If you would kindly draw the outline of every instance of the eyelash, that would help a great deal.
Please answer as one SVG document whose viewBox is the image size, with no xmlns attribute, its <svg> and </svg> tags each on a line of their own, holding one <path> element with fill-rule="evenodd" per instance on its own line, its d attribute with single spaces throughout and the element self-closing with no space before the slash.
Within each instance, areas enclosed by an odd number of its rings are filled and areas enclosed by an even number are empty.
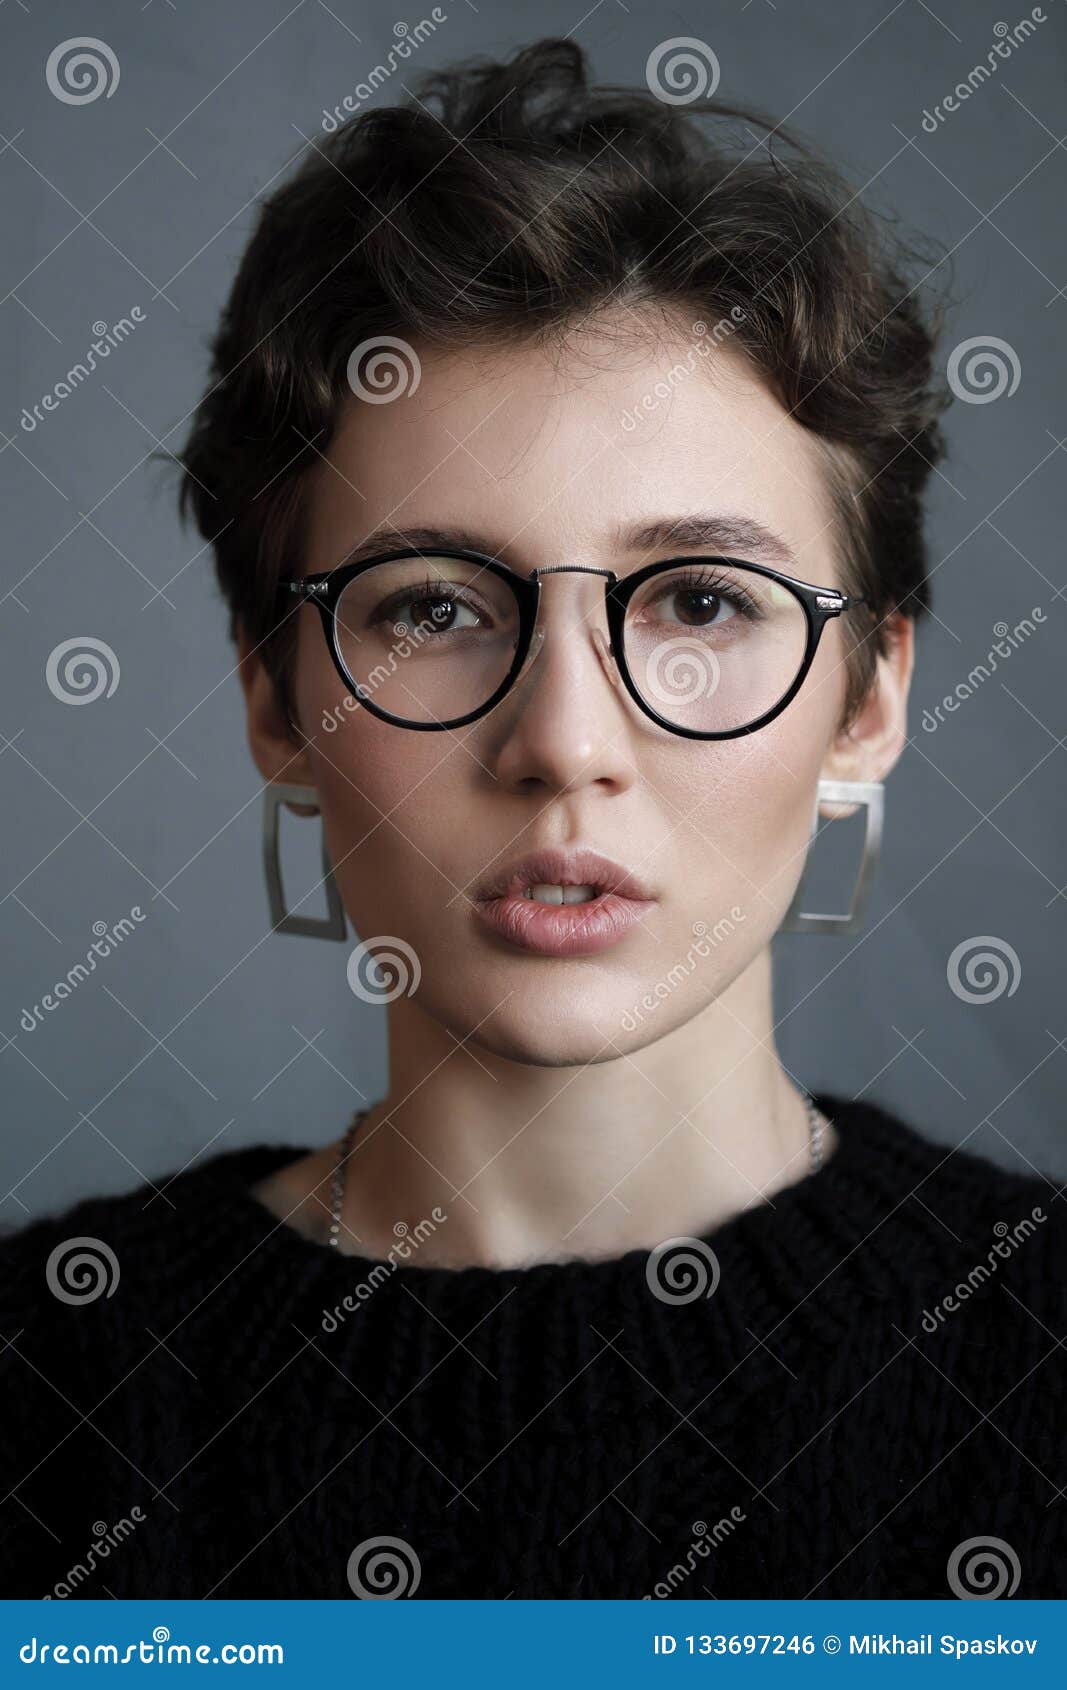
<svg viewBox="0 0 1067 1690">
<path fill-rule="evenodd" d="M 706 566 L 702 568 L 694 567 L 682 573 L 680 579 L 671 581 L 665 588 L 665 592 L 670 593 L 698 590 L 713 592 L 728 602 L 741 614 L 753 621 L 761 618 L 763 613 L 756 601 L 735 581 L 720 572 Z"/>
</svg>

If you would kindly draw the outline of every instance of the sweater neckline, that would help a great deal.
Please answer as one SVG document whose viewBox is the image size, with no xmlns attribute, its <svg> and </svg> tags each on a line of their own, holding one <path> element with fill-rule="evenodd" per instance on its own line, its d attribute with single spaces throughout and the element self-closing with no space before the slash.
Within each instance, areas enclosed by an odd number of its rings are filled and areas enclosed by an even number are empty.
<svg viewBox="0 0 1067 1690">
<path fill-rule="evenodd" d="M 350 1283 L 386 1270 L 398 1281 L 426 1291 L 499 1285 L 502 1289 L 576 1280 L 592 1285 L 645 1269 L 651 1251 L 640 1245 L 609 1255 L 528 1261 L 504 1266 L 419 1264 L 416 1255 L 410 1260 L 374 1257 L 358 1252 L 342 1252 L 302 1233 L 272 1212 L 250 1189 L 260 1178 L 308 1154 L 310 1147 L 287 1143 L 245 1145 L 216 1157 L 200 1171 L 200 1178 L 209 1180 L 220 1203 L 219 1219 L 225 1227 L 228 1214 L 233 1244 L 280 1268 L 287 1263 L 301 1277 Z M 839 1255 L 850 1232 L 856 1244 L 884 1214 L 886 1166 L 904 1148 L 915 1179 L 921 1162 L 928 1171 L 935 1148 L 879 1105 L 848 1101 L 834 1094 L 815 1092 L 815 1104 L 836 1128 L 838 1145 L 818 1169 L 722 1221 L 713 1222 L 686 1237 L 713 1251 L 738 1244 L 751 1235 L 787 1232 L 796 1218 L 802 1225 L 833 1214 Z M 880 1215 L 873 1216 L 869 1200 L 878 1193 L 884 1198 Z"/>
<path fill-rule="evenodd" d="M 346 1379 L 356 1379 L 375 1346 L 387 1348 L 395 1370 L 421 1380 L 450 1334 L 479 1334 L 491 1373 L 509 1378 L 515 1356 L 539 1356 L 546 1345 L 581 1373 L 587 1344 L 622 1330 L 631 1364 L 650 1379 L 666 1365 L 682 1396 L 690 1347 L 711 1341 L 723 1379 L 744 1364 L 738 1404 L 754 1390 L 780 1394 L 783 1378 L 809 1376 L 814 1359 L 856 1342 L 857 1310 L 909 1305 L 944 1250 L 944 1229 L 922 1204 L 908 1200 L 954 1152 L 936 1146 L 877 1104 L 816 1092 L 816 1104 L 836 1126 L 837 1147 L 818 1170 L 694 1236 L 710 1268 L 709 1288 L 689 1299 L 661 1296 L 662 1282 L 648 1250 L 638 1246 L 608 1257 L 544 1260 L 499 1267 L 476 1264 L 446 1266 L 341 1253 L 280 1221 L 249 1189 L 261 1176 L 308 1152 L 305 1145 L 261 1143 L 224 1152 L 171 1180 L 162 1234 L 154 1208 L 132 1223 L 131 1255 L 141 1246 L 165 1258 L 167 1277 L 188 1304 L 170 1332 L 196 1376 L 232 1377 L 244 1394 L 287 1367 L 301 1346 L 328 1344 L 327 1357 Z M 327 1397 L 342 1381 L 329 1366 L 320 1384 Z M 522 1429 L 504 1416 L 504 1437 Z"/>
</svg>

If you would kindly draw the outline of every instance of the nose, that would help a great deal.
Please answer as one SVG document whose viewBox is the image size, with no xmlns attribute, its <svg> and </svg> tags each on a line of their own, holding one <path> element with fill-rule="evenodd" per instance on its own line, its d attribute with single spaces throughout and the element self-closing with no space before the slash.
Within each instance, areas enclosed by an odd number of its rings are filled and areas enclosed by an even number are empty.
<svg viewBox="0 0 1067 1690">
<path fill-rule="evenodd" d="M 602 578 L 612 572 L 560 569 L 537 571 L 538 576 L 580 573 L 591 577 L 583 582 L 554 581 L 542 587 L 538 618 L 525 667 L 505 701 L 489 720 L 498 725 L 494 771 L 500 783 L 515 791 L 563 791 L 595 786 L 623 792 L 635 779 L 626 695 L 617 670 L 606 627 Z"/>
</svg>

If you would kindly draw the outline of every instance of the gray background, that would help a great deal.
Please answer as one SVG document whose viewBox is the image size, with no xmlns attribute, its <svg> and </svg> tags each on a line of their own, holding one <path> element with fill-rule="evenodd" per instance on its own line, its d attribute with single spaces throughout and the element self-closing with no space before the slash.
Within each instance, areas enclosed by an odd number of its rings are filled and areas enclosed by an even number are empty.
<svg viewBox="0 0 1067 1690">
<path fill-rule="evenodd" d="M 23 6 L 0 11 L 3 84 L 0 474 L 4 512 L 0 772 L 3 781 L 0 1222 L 10 1227 L 90 1192 L 118 1191 L 219 1149 L 262 1138 L 321 1143 L 386 1086 L 385 1011 L 357 1001 L 344 981 L 348 948 L 270 934 L 259 864 L 260 784 L 245 746 L 241 698 L 208 555 L 176 519 L 174 471 L 146 454 L 181 445 L 206 373 L 205 348 L 263 192 L 393 42 L 396 14 L 380 5 L 281 1 Z M 951 0 L 792 6 L 735 0 L 716 6 L 456 6 L 413 62 L 415 72 L 473 53 L 503 53 L 540 33 L 572 34 L 589 50 L 597 79 L 641 85 L 649 52 L 669 36 L 699 36 L 722 64 L 721 92 L 793 121 L 837 158 L 856 186 L 952 251 L 958 302 L 942 354 L 972 335 L 1009 342 L 1022 372 L 1016 393 L 950 412 L 951 459 L 934 482 L 929 512 L 936 618 L 921 631 L 907 750 L 888 784 L 885 856 L 862 938 L 779 937 L 776 1011 L 782 1060 L 805 1083 L 884 1101 L 938 1141 L 963 1142 L 1010 1166 L 1067 1174 L 1063 1111 L 1064 762 L 1063 519 L 1066 294 L 1063 4 L 1045 0 L 1046 21 L 933 136 L 921 119 L 1025 12 Z M 46 686 L 46 661 L 58 642 L 89 634 L 113 647 L 122 672 L 115 694 L 79 708 L 61 703 Z M 121 64 L 114 96 L 75 107 L 47 89 L 45 60 L 61 40 L 101 35 Z M 89 347 L 94 321 L 114 322 L 137 304 L 146 316 L 131 338 L 31 434 L 18 421 Z M 136 904 L 147 914 L 134 935 L 31 1033 L 19 1017 L 89 949 L 94 921 L 112 926 Z M 968 1003 L 950 989 L 946 964 L 955 947 L 986 934 L 1016 954 L 1015 986 Z M 989 651 L 997 621 L 1013 626 L 1037 605 L 1048 620 L 932 734 L 921 720 Z M 288 820 L 291 875 L 312 871 L 315 824 Z M 818 851 L 854 849 L 859 830 L 842 823 Z M 398 99 L 413 61 L 376 101 Z"/>
</svg>

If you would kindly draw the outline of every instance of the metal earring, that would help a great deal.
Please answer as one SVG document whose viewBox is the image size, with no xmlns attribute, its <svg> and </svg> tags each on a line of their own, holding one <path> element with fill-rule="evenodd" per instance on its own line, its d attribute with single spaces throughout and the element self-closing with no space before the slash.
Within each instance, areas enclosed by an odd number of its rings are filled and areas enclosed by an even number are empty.
<svg viewBox="0 0 1067 1690">
<path fill-rule="evenodd" d="M 858 932 L 863 928 L 863 913 L 879 857 L 884 809 L 884 783 L 819 779 L 813 812 L 809 844 L 817 835 L 820 801 L 863 803 L 865 807 L 865 832 L 858 873 L 848 911 L 842 914 L 805 912 L 801 910 L 805 873 L 803 873 L 780 930 L 788 932 L 816 932 L 846 935 Z"/>
<path fill-rule="evenodd" d="M 271 921 L 274 931 L 344 941 L 347 935 L 345 913 L 328 854 L 324 831 L 322 842 L 322 870 L 327 902 L 327 917 L 313 917 L 291 914 L 286 907 L 280 867 L 279 832 L 281 806 L 287 802 L 318 806 L 316 789 L 310 786 L 270 783 L 264 787 L 263 837 L 263 857 Z"/>
</svg>

